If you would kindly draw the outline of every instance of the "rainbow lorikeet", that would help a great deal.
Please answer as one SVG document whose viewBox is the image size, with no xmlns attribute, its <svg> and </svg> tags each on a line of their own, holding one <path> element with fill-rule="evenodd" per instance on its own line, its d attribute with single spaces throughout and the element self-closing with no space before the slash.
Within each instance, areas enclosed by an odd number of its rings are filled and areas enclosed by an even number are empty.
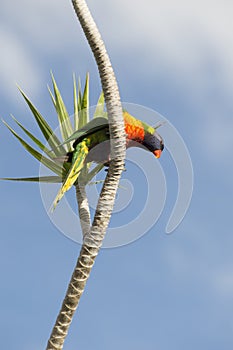
<svg viewBox="0 0 233 350">
<path fill-rule="evenodd" d="M 52 209 L 53 211 L 67 190 L 68 191 L 76 181 L 83 167 L 85 162 L 93 161 L 98 163 L 102 163 L 108 165 L 110 161 L 110 144 L 109 139 L 110 137 L 108 119 L 101 117 L 97 117 L 92 120 L 83 127 L 71 135 L 65 142 L 66 143 L 75 140 L 73 144 L 73 151 L 68 153 L 61 159 L 65 162 L 71 163 L 70 168 L 58 193 L 53 203 Z M 153 153 L 156 158 L 159 158 L 164 147 L 163 139 L 157 132 L 155 128 L 131 116 L 128 112 L 124 111 L 123 116 L 125 125 L 126 141 L 126 146 L 127 148 L 135 146 L 138 147 L 143 146 L 148 150 Z"/>
</svg>

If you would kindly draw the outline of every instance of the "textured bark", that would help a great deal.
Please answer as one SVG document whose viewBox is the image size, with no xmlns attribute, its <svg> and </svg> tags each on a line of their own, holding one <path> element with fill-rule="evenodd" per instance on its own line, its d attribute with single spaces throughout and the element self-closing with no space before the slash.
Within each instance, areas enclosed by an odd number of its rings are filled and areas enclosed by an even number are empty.
<svg viewBox="0 0 233 350">
<path fill-rule="evenodd" d="M 116 80 L 109 58 L 97 27 L 84 0 L 72 0 L 74 8 L 87 39 L 95 58 L 99 71 L 108 114 L 111 142 L 111 161 L 107 175 L 101 192 L 92 226 L 88 231 L 88 217 L 89 213 L 86 210 L 85 195 L 82 199 L 82 193 L 81 188 L 77 188 L 77 196 L 79 207 L 79 211 L 83 219 L 83 223 L 81 217 L 81 225 L 83 230 L 84 240 L 77 263 L 76 267 L 72 276 L 64 301 L 47 345 L 47 350 L 59 350 L 63 348 L 63 344 L 75 311 L 77 307 L 84 289 L 92 267 L 100 249 L 109 223 L 121 174 L 124 168 L 125 148 L 125 134 L 120 97 Z"/>
<path fill-rule="evenodd" d="M 64 341 L 67 335 L 68 331 L 70 325 L 75 311 L 77 307 L 84 289 L 92 267 L 99 250 L 98 248 L 89 247 L 83 244 L 80 253 L 77 263 L 69 284 L 68 289 L 55 325 L 47 345 L 47 350 L 59 350 L 63 348 Z"/>
<path fill-rule="evenodd" d="M 103 41 L 96 25 L 84 0 L 72 0 L 74 8 L 93 53 L 98 67 L 105 99 L 108 116 L 110 123 L 110 132 L 112 144 L 111 150 L 113 158 L 118 157 L 123 160 L 124 156 L 125 140 L 124 124 L 122 114 L 122 110 L 118 88 L 114 72 Z"/>
<path fill-rule="evenodd" d="M 76 185 L 76 199 L 77 199 L 80 222 L 83 236 L 84 237 L 86 237 L 90 232 L 91 221 L 90 220 L 90 212 L 87 195 L 85 189 L 85 185 L 84 185 L 80 183 Z"/>
</svg>

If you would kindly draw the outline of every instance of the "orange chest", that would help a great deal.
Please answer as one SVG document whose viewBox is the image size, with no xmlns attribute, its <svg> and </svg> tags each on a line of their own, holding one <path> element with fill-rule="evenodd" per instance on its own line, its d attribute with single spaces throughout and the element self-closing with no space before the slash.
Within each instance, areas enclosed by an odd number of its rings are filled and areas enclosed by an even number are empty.
<svg viewBox="0 0 233 350">
<path fill-rule="evenodd" d="M 136 141 L 141 142 L 144 140 L 145 132 L 144 133 L 144 128 L 141 127 L 136 125 L 128 124 L 126 122 L 125 127 L 125 132 L 127 136 L 127 139 Z"/>
</svg>

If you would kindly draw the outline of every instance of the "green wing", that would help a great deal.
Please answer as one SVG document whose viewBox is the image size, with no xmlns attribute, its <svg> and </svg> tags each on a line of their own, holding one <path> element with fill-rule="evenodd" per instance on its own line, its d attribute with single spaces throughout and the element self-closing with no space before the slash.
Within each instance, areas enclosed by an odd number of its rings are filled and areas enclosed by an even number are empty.
<svg viewBox="0 0 233 350">
<path fill-rule="evenodd" d="M 73 133 L 63 144 L 69 143 L 70 142 L 74 140 L 78 143 L 82 141 L 82 139 L 96 132 L 104 129 L 109 127 L 107 119 L 102 117 L 97 117 L 93 119 L 84 126 L 78 130 Z"/>
</svg>

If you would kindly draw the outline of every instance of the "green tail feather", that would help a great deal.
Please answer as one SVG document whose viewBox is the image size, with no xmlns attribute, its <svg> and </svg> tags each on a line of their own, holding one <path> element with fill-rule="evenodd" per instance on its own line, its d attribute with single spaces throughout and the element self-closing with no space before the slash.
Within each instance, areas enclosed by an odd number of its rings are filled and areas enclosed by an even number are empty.
<svg viewBox="0 0 233 350">
<path fill-rule="evenodd" d="M 51 212 L 52 210 L 53 212 L 57 205 L 64 195 L 72 186 L 76 181 L 82 169 L 87 155 L 89 150 L 86 143 L 86 142 L 85 138 L 82 142 L 77 145 L 76 149 L 73 154 L 72 164 L 68 174 L 65 180 L 56 197 L 51 208 Z"/>
</svg>

